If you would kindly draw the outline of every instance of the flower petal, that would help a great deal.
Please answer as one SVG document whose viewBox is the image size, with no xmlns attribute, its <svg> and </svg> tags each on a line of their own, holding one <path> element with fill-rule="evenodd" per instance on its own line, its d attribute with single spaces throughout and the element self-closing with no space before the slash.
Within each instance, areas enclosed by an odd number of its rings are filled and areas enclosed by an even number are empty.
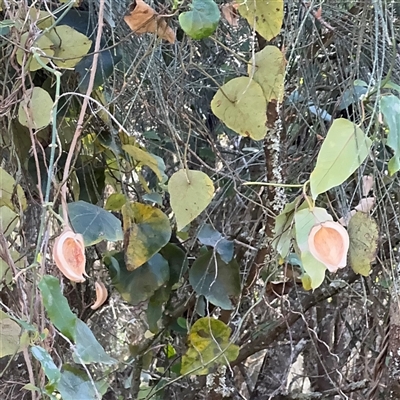
<svg viewBox="0 0 400 400">
<path fill-rule="evenodd" d="M 108 292 L 105 286 L 101 281 L 97 281 L 96 283 L 95 281 L 96 296 L 96 300 L 94 304 L 90 307 L 94 310 L 98 309 L 106 301 L 108 296 Z"/>
<path fill-rule="evenodd" d="M 83 276 L 85 273 L 85 268 L 86 260 L 84 248 L 84 243 L 82 235 L 74 233 L 70 228 L 66 228 L 58 238 L 55 241 L 53 248 L 53 257 L 56 265 L 67 278 L 74 282 L 83 282 L 86 280 Z"/>
<path fill-rule="evenodd" d="M 338 269 L 346 266 L 347 259 L 347 255 L 349 248 L 349 237 L 347 232 L 339 222 L 327 221 L 313 227 L 310 232 L 308 239 L 309 251 L 316 259 L 322 263 L 332 272 L 336 272 Z"/>
</svg>

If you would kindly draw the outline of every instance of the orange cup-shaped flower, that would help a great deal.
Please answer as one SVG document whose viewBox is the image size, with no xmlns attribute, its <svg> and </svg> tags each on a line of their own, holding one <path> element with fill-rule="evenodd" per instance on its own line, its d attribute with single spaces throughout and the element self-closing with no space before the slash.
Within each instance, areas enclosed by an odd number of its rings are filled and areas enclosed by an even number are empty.
<svg viewBox="0 0 400 400">
<path fill-rule="evenodd" d="M 66 228 L 58 238 L 55 241 L 53 248 L 53 257 L 57 266 L 64 275 L 73 282 L 84 282 L 85 268 L 86 258 L 84 248 L 84 241 L 82 235 L 74 233 L 70 228 Z"/>
<path fill-rule="evenodd" d="M 314 226 L 311 230 L 308 239 L 309 252 L 319 261 L 325 265 L 329 271 L 336 272 L 338 269 L 346 266 L 347 259 L 347 255 L 349 248 L 349 236 L 345 228 L 337 222 L 327 221 Z"/>
</svg>

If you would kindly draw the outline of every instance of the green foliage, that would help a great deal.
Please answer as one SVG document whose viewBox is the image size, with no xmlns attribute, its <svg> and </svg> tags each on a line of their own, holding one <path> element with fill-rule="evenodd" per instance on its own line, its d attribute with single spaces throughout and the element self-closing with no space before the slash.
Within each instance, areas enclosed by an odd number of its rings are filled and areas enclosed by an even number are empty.
<svg viewBox="0 0 400 400">
<path fill-rule="evenodd" d="M 284 258 L 288 255 L 290 248 L 291 240 L 293 236 L 293 232 L 292 232 L 294 223 L 293 222 L 294 216 L 296 211 L 299 211 L 307 207 L 307 203 L 301 201 L 303 200 L 299 197 L 290 203 L 287 203 L 281 213 L 276 217 L 275 222 L 275 235 L 272 244 L 277 252 Z"/>
<path fill-rule="evenodd" d="M 131 304 L 135 305 L 151 298 L 157 289 L 166 284 L 169 278 L 169 267 L 168 263 L 160 254 L 156 254 L 146 263 L 140 267 L 132 271 L 128 271 L 125 264 L 123 252 L 104 257 L 104 263 L 109 270 L 113 285 L 121 295 L 124 300 Z"/>
<path fill-rule="evenodd" d="M 255 81 L 247 77 L 239 77 L 231 80 L 221 87 L 217 92 L 211 102 L 211 108 L 214 114 L 228 127 L 244 137 L 248 137 L 254 140 L 262 140 L 266 135 L 267 131 L 266 122 L 267 124 L 266 110 L 267 106 L 262 87 Z"/>
<path fill-rule="evenodd" d="M 82 201 L 68 203 L 68 211 L 71 224 L 75 232 L 82 234 L 86 246 L 90 246 L 105 240 L 115 242 L 123 239 L 123 234 L 120 220 L 109 212 L 95 205 Z"/>
<path fill-rule="evenodd" d="M 197 236 L 198 240 L 204 245 L 208 246 L 212 246 L 215 250 L 220 256 L 222 261 L 228 263 L 232 260 L 234 253 L 234 244 L 232 241 L 228 240 L 219 232 L 209 224 L 204 224 L 201 228 Z"/>
<path fill-rule="evenodd" d="M 73 314 L 68 304 L 67 300 L 63 295 L 61 291 L 59 280 L 53 276 L 45 275 L 39 283 L 39 288 L 41 292 L 44 306 L 51 321 L 58 330 L 72 341 L 76 341 L 76 330 L 77 318 L 75 314 Z"/>
<path fill-rule="evenodd" d="M 307 208 L 297 211 L 294 216 L 295 222 L 296 242 L 301 254 L 302 267 L 309 277 L 311 282 L 310 285 L 312 289 L 319 287 L 322 283 L 325 277 L 325 272 L 326 268 L 324 264 L 315 259 L 309 251 L 308 238 L 311 230 L 313 226 L 319 223 L 332 220 L 332 218 L 325 209 L 316 207 L 311 210 Z"/>
<path fill-rule="evenodd" d="M 400 170 L 400 99 L 393 95 L 382 96 L 380 103 L 381 110 L 385 121 L 389 129 L 389 132 L 387 138 L 387 144 L 394 152 L 394 156 L 389 160 L 388 167 L 389 174 L 392 175 Z"/>
<path fill-rule="evenodd" d="M 195 291 L 199 295 L 204 295 L 211 303 L 224 309 L 228 310 L 233 308 L 230 298 L 230 296 L 239 296 L 241 288 L 240 283 L 239 266 L 235 258 L 228 263 L 223 262 L 220 256 L 212 251 L 209 251 L 196 259 L 189 271 L 189 281 Z"/>
<path fill-rule="evenodd" d="M 197 40 L 206 38 L 214 33 L 218 25 L 220 18 L 220 14 L 217 4 L 212 0 L 193 0 L 191 6 L 190 4 L 191 11 L 181 13 L 179 16 L 179 22 L 184 32 L 192 38 Z"/>
<path fill-rule="evenodd" d="M 169 276 L 169 281 L 168 283 L 171 287 L 177 283 L 182 278 L 188 267 L 188 262 L 185 251 L 183 249 L 172 243 L 169 243 L 161 249 L 160 253 L 168 262 L 170 271 Z"/>
<path fill-rule="evenodd" d="M 45 374 L 49 381 L 48 384 L 49 386 L 53 386 L 57 384 L 61 378 L 61 373 L 50 356 L 45 349 L 39 346 L 32 346 L 31 351 L 33 355 L 40 363 L 43 369 Z"/>
<path fill-rule="evenodd" d="M 84 322 L 79 319 L 77 319 L 75 328 L 76 344 L 73 355 L 74 361 L 77 363 L 91 364 L 92 363 L 100 363 L 104 364 L 109 365 L 116 363 L 116 360 L 112 358 L 106 354 L 103 348 L 96 339 L 92 332 L 89 328 Z"/>
<path fill-rule="evenodd" d="M 107 386 L 101 381 L 93 383 L 83 372 L 67 365 L 64 365 L 64 370 L 62 371 L 61 378 L 57 386 L 57 389 L 60 393 L 63 400 L 91 400 L 98 399 L 104 393 Z"/>
<path fill-rule="evenodd" d="M 126 268 L 130 271 L 137 269 L 150 259 L 169 242 L 171 235 L 171 226 L 168 218 L 159 208 L 136 202 L 132 204 L 126 204 L 123 208 L 124 225 L 125 235 L 125 260 Z"/>
<path fill-rule="evenodd" d="M 343 183 L 365 160 L 369 152 L 372 143 L 370 139 L 365 135 L 363 131 L 352 122 L 345 119 L 341 118 L 334 121 L 328 132 L 318 155 L 317 163 L 310 177 L 310 185 L 312 196 L 315 200 L 319 194 Z"/>
<path fill-rule="evenodd" d="M 53 101 L 48 92 L 40 87 L 34 87 L 29 93 L 29 97 L 22 100 L 19 106 L 18 117 L 20 124 L 27 127 L 31 127 L 37 130 L 48 126 L 52 118 Z M 29 110 L 29 115 L 26 114 L 25 107 Z"/>
<path fill-rule="evenodd" d="M 358 211 L 350 220 L 348 226 L 348 231 L 350 239 L 349 257 L 351 266 L 354 272 L 364 276 L 368 276 L 371 270 L 371 263 L 375 258 L 377 250 L 379 235 L 378 227 L 375 221 L 366 214 Z"/>
<path fill-rule="evenodd" d="M 232 330 L 221 321 L 208 317 L 200 319 L 194 323 L 189 333 L 189 347 L 186 354 L 182 357 L 181 374 L 205 375 L 220 365 L 226 365 L 237 358 L 239 351 L 239 347 L 231 343 L 229 339 Z"/>
<path fill-rule="evenodd" d="M 175 214 L 178 232 L 179 231 L 196 218 L 210 203 L 214 194 L 214 186 L 212 180 L 204 172 L 200 171 L 181 169 L 173 174 L 170 178 L 168 184 L 168 190 L 170 194 L 170 198 L 171 206 Z"/>
<path fill-rule="evenodd" d="M 248 0 L 239 3 L 239 11 L 240 13 L 256 31 L 268 41 L 277 36 L 280 32 L 282 25 L 284 13 L 284 9 L 283 0 L 266 1 L 264 0 Z"/>
</svg>

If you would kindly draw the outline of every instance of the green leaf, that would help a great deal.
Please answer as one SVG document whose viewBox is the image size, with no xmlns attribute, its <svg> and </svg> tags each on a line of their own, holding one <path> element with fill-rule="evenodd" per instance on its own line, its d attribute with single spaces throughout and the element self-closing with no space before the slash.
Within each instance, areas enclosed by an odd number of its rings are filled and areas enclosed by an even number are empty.
<svg viewBox="0 0 400 400">
<path fill-rule="evenodd" d="M 20 124 L 29 128 L 30 126 L 34 129 L 37 130 L 48 126 L 52 118 L 53 101 L 48 92 L 42 88 L 36 87 L 30 90 L 27 95 L 28 97 L 23 99 L 19 104 L 18 117 Z M 25 105 L 29 111 L 29 117 L 25 111 Z"/>
<path fill-rule="evenodd" d="M 122 206 L 127 202 L 127 199 L 125 195 L 121 193 L 115 193 L 110 195 L 110 196 L 107 200 L 105 207 L 106 210 L 113 211 L 117 211 L 121 210 Z"/>
<path fill-rule="evenodd" d="M 7 315 L 7 314 L 0 310 L 0 358 L 8 355 L 12 355 L 20 351 L 20 338 L 21 330 L 20 326 Z"/>
<path fill-rule="evenodd" d="M 211 104 L 212 112 L 228 127 L 244 137 L 249 137 L 255 140 L 262 140 L 266 136 L 267 130 L 266 124 L 267 122 L 267 103 L 261 86 L 254 80 L 248 77 L 239 77 L 231 80 L 222 86 L 213 97 Z"/>
<path fill-rule="evenodd" d="M 220 18 L 220 14 L 217 4 L 212 0 L 193 0 L 191 6 L 190 4 L 191 11 L 181 13 L 179 16 L 179 22 L 181 27 L 186 34 L 192 38 L 198 40 L 208 37 L 214 33 L 218 25 Z"/>
<path fill-rule="evenodd" d="M 75 350 L 73 356 L 75 362 L 79 363 L 83 362 L 85 364 L 96 363 L 100 363 L 104 364 L 109 365 L 113 364 L 117 362 L 116 360 L 107 355 L 104 349 L 100 344 L 95 337 L 93 333 L 87 325 L 82 321 L 79 318 L 76 323 L 76 328 L 75 332 L 76 340 L 76 345 Z"/>
<path fill-rule="evenodd" d="M 186 271 L 188 267 L 188 262 L 187 258 L 186 253 L 183 249 L 172 243 L 169 243 L 161 249 L 160 252 L 164 259 L 166 259 L 169 265 L 170 277 L 168 282 L 171 287 L 177 283 L 178 283 Z"/>
<path fill-rule="evenodd" d="M 74 231 L 83 235 L 85 246 L 96 244 L 104 240 L 115 242 L 123 239 L 123 234 L 121 225 L 121 221 L 109 212 L 95 205 L 82 201 L 70 203 L 68 205 L 69 218 Z"/>
<path fill-rule="evenodd" d="M 45 374 L 49 381 L 49 385 L 53 385 L 57 384 L 61 377 L 61 373 L 53 361 L 51 357 L 43 347 L 36 346 L 31 347 L 31 351 L 33 355 L 40 363 L 45 373 Z"/>
<path fill-rule="evenodd" d="M 343 183 L 363 162 L 367 158 L 372 141 L 365 135 L 363 131 L 352 122 L 346 119 L 341 118 L 334 121 L 328 132 L 320 150 L 315 168 L 311 174 L 310 181 L 310 186 L 313 199 L 316 199 L 319 194 Z"/>
<path fill-rule="evenodd" d="M 182 357 L 181 374 L 185 374 L 206 375 L 220 365 L 227 365 L 236 359 L 239 353 L 239 346 L 230 343 L 229 337 L 231 333 L 231 329 L 221 321 L 209 317 L 205 317 L 198 320 L 194 323 L 189 333 L 189 347 L 187 353 Z"/>
<path fill-rule="evenodd" d="M 60 381 L 57 386 L 57 389 L 60 393 L 62 397 L 62 400 L 97 400 L 96 390 L 91 381 L 89 381 L 87 377 L 83 377 L 81 374 L 66 370 L 62 372 Z"/>
<path fill-rule="evenodd" d="M 68 304 L 67 299 L 63 296 L 58 279 L 49 275 L 44 275 L 38 285 L 42 295 L 44 306 L 51 321 L 58 330 L 72 341 L 76 340 L 75 329 L 77 321 L 77 317 L 72 312 Z"/>
<path fill-rule="evenodd" d="M 20 209 L 25 210 L 27 207 L 27 203 L 25 195 L 23 190 L 20 185 L 17 185 L 15 179 L 2 168 L 0 168 L 0 206 L 6 206 L 12 210 L 17 211 Z"/>
<path fill-rule="evenodd" d="M 42 56 L 38 58 L 46 65 L 50 61 L 50 57 L 54 57 L 54 46 L 52 41 L 44 34 L 34 41 L 31 47 L 40 48 L 40 53 L 38 54 L 45 53 L 43 54 L 49 57 Z M 21 48 L 17 48 L 16 56 L 17 62 L 22 66 L 24 63 L 24 56 L 26 52 L 22 48 L 25 47 L 27 39 L 31 37 L 29 32 L 25 32 L 21 37 L 20 42 Z M 30 72 L 36 71 L 42 68 L 38 61 L 35 59 L 33 55 L 28 53 L 26 56 L 28 63 L 28 68 Z"/>
<path fill-rule="evenodd" d="M 266 101 L 276 100 L 282 103 L 284 91 L 284 79 L 286 63 L 283 52 L 277 46 L 267 46 L 259 52 L 255 53 L 254 60 L 252 59 L 248 66 L 248 75 L 252 78 L 262 87 Z"/>
<path fill-rule="evenodd" d="M 161 171 L 159 167 L 158 160 L 151 154 L 146 151 L 139 148 L 139 147 L 132 145 L 128 144 L 122 146 L 122 149 L 128 153 L 135 161 L 139 163 L 140 166 L 148 166 L 156 175 L 160 182 L 162 180 L 162 175 L 163 171 Z"/>
<path fill-rule="evenodd" d="M 315 207 L 311 210 L 307 208 L 300 210 L 295 213 L 295 221 L 296 243 L 301 253 L 301 260 L 304 271 L 309 275 L 311 282 L 311 288 L 315 289 L 321 285 L 325 277 L 326 266 L 315 259 L 309 251 L 308 243 L 308 239 L 310 232 L 314 225 L 327 221 L 332 221 L 332 217 L 328 214 L 326 210 L 322 208 Z"/>
<path fill-rule="evenodd" d="M 389 131 L 386 144 L 394 151 L 394 155 L 389 162 L 388 167 L 388 171 L 391 176 L 400 170 L 400 99 L 392 94 L 387 96 L 382 96 L 380 104 L 382 113 L 385 121 L 389 129 Z"/>
<path fill-rule="evenodd" d="M 166 284 L 169 278 L 169 269 L 168 262 L 159 254 L 154 255 L 149 261 L 140 267 L 133 271 L 126 270 L 123 251 L 109 256 L 104 257 L 104 263 L 109 270 L 113 285 L 121 295 L 123 299 L 131 304 L 135 305 L 143 301 L 150 299 L 157 289 Z"/>
<path fill-rule="evenodd" d="M 169 298 L 170 292 L 170 288 L 164 287 L 160 287 L 154 294 L 150 299 L 148 305 L 146 313 L 147 317 L 147 321 L 149 326 L 149 330 L 153 333 L 156 334 L 159 330 L 158 326 L 158 322 L 162 316 L 163 304 L 167 302 Z"/>
<path fill-rule="evenodd" d="M 232 305 L 229 296 L 238 296 L 241 291 L 240 282 L 239 265 L 235 259 L 226 264 L 217 253 L 215 255 L 213 251 L 209 251 L 196 259 L 189 271 L 189 282 L 198 295 L 203 295 L 213 304 L 227 310 L 232 309 Z"/>
<path fill-rule="evenodd" d="M 377 250 L 379 235 L 379 231 L 378 226 L 375 221 L 366 214 L 358 211 L 354 216 L 352 216 L 348 224 L 348 233 L 350 238 L 349 257 L 351 266 L 354 272 L 364 276 L 368 276 L 371 270 L 371 262 L 375 260 Z"/>
<path fill-rule="evenodd" d="M 268 41 L 269 41 L 279 34 L 282 26 L 284 14 L 284 4 L 283 0 L 247 0 L 239 3 L 239 12 L 258 33 Z"/>
<path fill-rule="evenodd" d="M 293 234 L 293 221 L 295 212 L 307 207 L 307 203 L 305 202 L 302 203 L 302 197 L 297 197 L 293 202 L 286 204 L 284 208 L 280 214 L 276 217 L 275 224 L 275 235 L 273 240 L 272 245 L 282 258 L 284 258 L 288 255 Z"/>
<path fill-rule="evenodd" d="M 132 204 L 127 204 L 126 207 L 130 207 L 134 218 L 130 225 L 125 233 L 125 262 L 128 270 L 133 270 L 141 266 L 157 253 L 163 247 L 169 242 L 171 235 L 171 227 L 168 217 L 160 210 L 153 206 L 136 202 Z"/>
<path fill-rule="evenodd" d="M 54 56 L 59 59 L 54 59 L 54 63 L 61 68 L 74 68 L 85 55 L 89 52 L 92 42 L 88 37 L 67 25 L 62 25 L 56 27 L 45 35 L 52 41 L 55 49 Z"/>
<path fill-rule="evenodd" d="M 179 231 L 196 218 L 210 203 L 214 194 L 214 186 L 212 180 L 202 171 L 189 170 L 181 169 L 173 174 L 169 180 L 168 185 L 168 190 L 170 194 L 170 199 L 172 210 L 174 211 L 177 224 L 177 230 Z"/>
<path fill-rule="evenodd" d="M 224 238 L 221 233 L 216 230 L 209 224 L 204 224 L 201 228 L 197 236 L 198 240 L 204 245 L 208 246 L 212 246 L 217 252 L 225 263 L 229 263 L 232 259 L 234 254 L 234 243 Z"/>
</svg>

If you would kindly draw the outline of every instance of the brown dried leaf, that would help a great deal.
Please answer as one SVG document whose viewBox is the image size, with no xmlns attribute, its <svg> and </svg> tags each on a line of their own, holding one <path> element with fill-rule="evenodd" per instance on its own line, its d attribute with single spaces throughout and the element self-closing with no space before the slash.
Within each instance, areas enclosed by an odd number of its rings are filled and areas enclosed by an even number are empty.
<svg viewBox="0 0 400 400">
<path fill-rule="evenodd" d="M 124 20 L 135 34 L 152 33 L 156 33 L 161 38 L 171 43 L 175 43 L 175 33 L 167 24 L 165 20 L 159 16 L 157 12 L 142 0 L 136 0 L 130 5 L 129 14 L 124 16 Z"/>
<path fill-rule="evenodd" d="M 221 12 L 223 16 L 231 26 L 236 27 L 238 27 L 239 16 L 237 11 L 238 5 L 234 5 L 233 3 L 226 3 L 221 6 Z"/>
<path fill-rule="evenodd" d="M 83 275 L 86 275 L 85 270 L 85 266 L 86 260 L 84 248 L 84 243 L 82 235 L 74 233 L 70 228 L 65 228 L 63 232 L 55 241 L 53 248 L 53 257 L 57 266 L 64 275 L 73 282 L 85 282 Z"/>
</svg>

